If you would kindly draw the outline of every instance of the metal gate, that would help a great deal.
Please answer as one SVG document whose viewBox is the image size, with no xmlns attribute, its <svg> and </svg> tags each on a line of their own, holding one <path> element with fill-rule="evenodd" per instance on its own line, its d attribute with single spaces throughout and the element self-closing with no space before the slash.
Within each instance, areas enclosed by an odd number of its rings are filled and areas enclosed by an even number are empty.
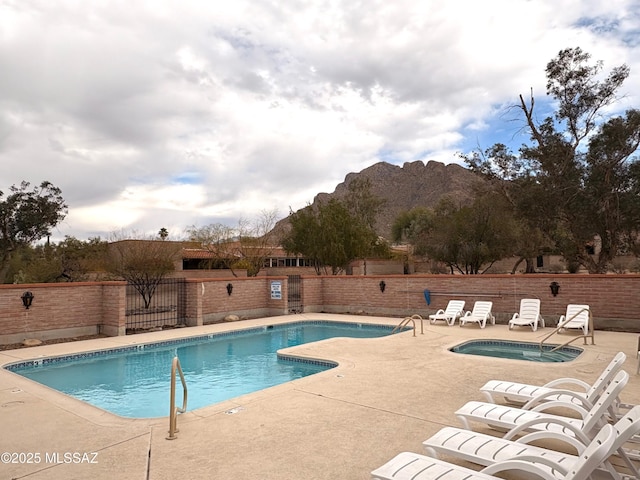
<svg viewBox="0 0 640 480">
<path fill-rule="evenodd" d="M 186 323 L 186 297 L 185 293 L 186 283 L 184 278 L 169 278 L 158 281 L 150 281 L 135 283 L 128 283 L 126 289 L 126 330 L 132 330 L 156 328 L 161 328 L 167 326 L 174 326 Z"/>
<path fill-rule="evenodd" d="M 291 313 L 303 313 L 302 296 L 302 284 L 300 275 L 288 275 L 288 312 Z"/>
</svg>

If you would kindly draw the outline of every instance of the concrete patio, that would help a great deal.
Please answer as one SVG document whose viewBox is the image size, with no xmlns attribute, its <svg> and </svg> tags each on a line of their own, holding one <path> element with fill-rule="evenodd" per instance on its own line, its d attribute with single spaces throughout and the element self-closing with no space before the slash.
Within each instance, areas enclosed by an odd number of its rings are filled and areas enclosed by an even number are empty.
<svg viewBox="0 0 640 480">
<path fill-rule="evenodd" d="M 619 350 L 628 354 L 625 369 L 631 377 L 621 400 L 640 404 L 640 376 L 636 375 L 638 334 L 596 331 L 594 345 L 574 344 L 586 350 L 578 359 L 567 363 L 540 363 L 455 354 L 447 348 L 469 339 L 493 338 L 537 342 L 551 332 L 551 328 L 509 330 L 502 324 L 481 329 L 476 325 L 447 327 L 444 323 L 426 324 L 422 335 L 419 321 L 415 338 L 411 332 L 373 339 L 337 338 L 291 348 L 288 353 L 340 362 L 338 368 L 178 416 L 178 439 L 167 441 L 168 418 L 131 420 L 115 416 L 4 370 L 0 370 L 0 452 L 16 452 L 15 463 L 7 463 L 3 454 L 0 472 L 1 479 L 110 479 L 159 480 L 183 478 L 194 479 L 370 479 L 370 472 L 403 450 L 422 452 L 421 442 L 445 425 L 461 426 L 452 413 L 467 400 L 483 400 L 478 390 L 488 379 L 501 378 L 541 384 L 558 377 L 572 376 L 591 383 Z M 314 319 L 397 324 L 400 319 L 324 314 L 303 314 L 204 326 L 136 335 L 41 346 L 0 352 L 0 365 L 30 358 L 73 353 L 268 324 Z M 573 333 L 560 335 L 563 342 Z"/>
</svg>

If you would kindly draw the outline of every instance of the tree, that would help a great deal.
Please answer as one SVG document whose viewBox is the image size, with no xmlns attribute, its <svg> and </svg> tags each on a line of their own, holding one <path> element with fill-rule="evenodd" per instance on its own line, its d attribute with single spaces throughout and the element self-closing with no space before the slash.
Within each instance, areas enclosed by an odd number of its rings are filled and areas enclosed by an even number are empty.
<svg viewBox="0 0 640 480">
<path fill-rule="evenodd" d="M 220 223 L 216 223 L 200 227 L 194 225 L 187 227 L 186 232 L 190 241 L 197 243 L 199 247 L 205 250 L 209 253 L 209 258 L 203 261 L 202 266 L 209 269 L 216 268 L 223 268 L 227 269 L 231 268 L 234 260 L 233 255 L 233 245 L 235 234 L 235 230 L 231 227 Z"/>
<path fill-rule="evenodd" d="M 466 162 L 473 165 L 478 173 L 484 174 L 488 181 L 474 185 L 474 197 L 480 198 L 497 194 L 501 199 L 497 199 L 505 214 L 515 217 L 510 234 L 513 241 L 513 255 L 517 257 L 512 269 L 512 273 L 516 272 L 521 263 L 525 261 L 525 273 L 535 272 L 534 258 L 552 249 L 553 243 L 545 232 L 553 230 L 553 224 L 547 211 L 547 204 L 540 200 L 546 198 L 545 192 L 528 171 L 528 164 L 512 154 L 505 145 L 499 143 L 484 152 L 475 152 Z"/>
<path fill-rule="evenodd" d="M 405 241 L 411 243 L 415 252 L 424 252 L 426 246 L 421 243 L 423 239 L 422 234 L 431 231 L 433 228 L 434 214 L 433 210 L 426 207 L 416 207 L 410 210 L 400 213 L 392 225 L 392 240 L 395 242 L 401 242 Z"/>
<path fill-rule="evenodd" d="M 625 202 L 625 206 L 623 212 L 624 217 L 629 220 L 625 226 L 623 237 L 624 244 L 628 252 L 633 254 L 637 257 L 640 257 L 640 208 L 634 205 L 630 202 Z M 636 199 L 640 198 L 640 162 L 634 162 L 629 167 L 629 178 L 628 195 L 635 195 Z"/>
<path fill-rule="evenodd" d="M 37 283 L 86 281 L 90 275 L 105 271 L 105 262 L 108 242 L 103 241 L 98 237 L 83 241 L 71 236 L 66 236 L 64 241 L 54 244 L 47 243 L 33 247 L 25 246 L 19 250 L 20 264 L 14 266 L 14 283 Z"/>
<path fill-rule="evenodd" d="M 282 240 L 282 247 L 288 252 L 292 254 L 300 254 L 307 258 L 314 269 L 317 275 L 321 274 L 324 267 L 323 260 L 324 256 L 322 241 L 322 228 L 319 221 L 318 213 L 310 204 L 308 206 L 295 212 L 290 212 L 289 221 L 291 228 Z"/>
<path fill-rule="evenodd" d="M 367 226 L 372 229 L 375 229 L 376 219 L 381 210 L 387 201 L 378 197 L 373 194 L 371 190 L 371 184 L 370 179 L 362 177 L 362 178 L 357 177 L 352 179 L 347 186 L 348 192 L 345 198 L 345 204 L 352 215 L 359 219 Z"/>
<path fill-rule="evenodd" d="M 616 92 L 630 73 L 626 64 L 615 68 L 601 80 L 602 61 L 590 65 L 590 55 L 577 48 L 561 50 L 557 57 L 547 64 L 547 94 L 555 101 L 556 109 L 554 116 L 537 123 L 535 109 L 536 102 L 532 92 L 527 102 L 521 94 L 516 108 L 523 114 L 532 145 L 523 145 L 515 156 L 498 144 L 485 152 L 486 156 L 474 155 L 464 159 L 473 170 L 491 179 L 510 200 L 522 222 L 530 227 L 537 226 L 546 238 L 538 247 L 542 251 L 544 241 L 550 241 L 569 263 L 580 263 L 592 273 L 603 273 L 631 232 L 638 231 L 637 219 L 629 212 L 637 210 L 639 200 L 631 176 L 636 159 L 632 157 L 640 142 L 640 117 L 637 110 L 629 110 L 625 115 L 602 121 L 603 110 L 616 101 Z M 593 254 L 594 241 L 600 244 L 597 253 Z"/>
<path fill-rule="evenodd" d="M 163 227 L 159 230 L 158 235 L 163 241 L 168 237 L 169 233 L 167 229 Z"/>
<path fill-rule="evenodd" d="M 372 193 L 370 179 L 356 177 L 349 182 L 348 187 L 348 192 L 345 198 L 345 204 L 350 213 L 360 222 L 365 229 L 374 234 L 371 239 L 372 241 L 362 251 L 361 259 L 363 260 L 364 274 L 367 275 L 367 257 L 387 258 L 390 257 L 390 252 L 387 242 L 375 234 L 375 229 L 377 217 L 387 201 L 376 196 Z"/>
<path fill-rule="evenodd" d="M 362 217 L 358 217 L 351 213 L 345 202 L 334 198 L 314 206 L 308 206 L 296 212 L 292 212 L 289 217 L 291 228 L 290 232 L 284 237 L 282 244 L 285 250 L 293 254 L 300 254 L 311 260 L 318 275 L 326 267 L 330 268 L 333 275 L 345 271 L 353 260 L 366 257 L 371 254 L 385 251 L 385 246 L 381 242 L 373 229 Z"/>
<path fill-rule="evenodd" d="M 106 262 L 108 247 L 108 242 L 103 240 L 99 237 L 93 237 L 85 241 L 80 240 L 72 236 L 66 236 L 64 240 L 56 245 L 54 250 L 56 255 L 60 261 L 60 271 L 57 281 L 86 281 L 89 274 L 99 274 L 106 272 Z"/>
<path fill-rule="evenodd" d="M 431 230 L 433 222 L 433 211 L 426 207 L 416 207 L 410 210 L 402 212 L 397 216 L 392 225 L 391 232 L 393 242 L 403 244 L 408 247 L 406 252 L 403 256 L 403 261 L 405 272 L 409 272 L 409 260 L 416 255 L 420 256 L 424 256 L 425 246 L 420 244 L 423 238 L 420 232 L 427 232 Z"/>
<path fill-rule="evenodd" d="M 4 198 L 4 193 L 0 191 L 0 282 L 5 283 L 12 255 L 19 248 L 30 244 L 51 234 L 51 229 L 64 219 L 68 210 L 61 194 L 61 190 L 46 180 L 38 186 L 30 190 L 30 183 L 23 181 L 19 187 L 11 186 L 9 195 Z"/>
<path fill-rule="evenodd" d="M 153 296 L 162 280 L 171 272 L 175 270 L 175 262 L 179 257 L 182 246 L 181 242 L 170 242 L 158 241 L 153 238 L 146 238 L 133 234 L 115 234 L 109 245 L 108 261 L 107 265 L 108 271 L 125 280 L 134 287 L 143 299 L 145 308 L 149 308 Z"/>
<path fill-rule="evenodd" d="M 247 276 L 253 277 L 257 276 L 268 258 L 272 256 L 273 252 L 277 245 L 279 240 L 274 229 L 277 218 L 277 210 L 263 210 L 254 220 L 244 219 L 240 219 L 238 223 L 238 242 L 234 250 L 236 256 L 239 260 L 232 265 L 238 268 L 247 268 Z"/>
<path fill-rule="evenodd" d="M 457 206 L 451 199 L 443 198 L 433 211 L 422 208 L 401 216 L 395 221 L 397 230 L 404 221 L 407 226 L 404 230 L 406 236 L 414 247 L 414 252 L 418 255 L 423 255 L 447 265 L 452 273 L 456 271 L 465 274 L 477 274 L 487 270 L 494 262 L 512 254 L 514 221 L 504 203 L 494 196 L 479 197 L 469 206 Z"/>
<path fill-rule="evenodd" d="M 235 269 L 247 269 L 247 276 L 257 276 L 264 264 L 266 259 L 271 256 L 278 243 L 278 236 L 274 228 L 277 217 L 277 210 L 264 210 L 254 219 L 241 218 L 236 227 L 230 227 L 220 223 L 199 227 L 193 225 L 185 229 L 190 240 L 197 243 L 210 254 L 210 258 L 207 262 L 210 269 L 215 266 L 230 269 L 233 275 L 237 276 Z"/>
<path fill-rule="evenodd" d="M 12 257 L 7 273 L 7 278 L 12 279 L 12 283 L 16 284 L 27 283 L 47 283 L 59 281 L 61 266 L 59 259 L 55 254 L 53 246 L 47 244 L 34 246 L 30 245 L 22 246 L 15 251 Z"/>
<path fill-rule="evenodd" d="M 578 261 L 592 272 L 603 272 L 621 249 L 626 249 L 625 234 L 629 232 L 628 238 L 638 238 L 640 223 L 635 212 L 640 211 L 640 190 L 633 180 L 632 162 L 637 163 L 637 159 L 630 160 L 632 154 L 636 152 L 640 143 L 640 112 L 636 110 L 627 111 L 624 117 L 618 117 L 608 120 L 589 141 L 589 147 L 586 157 L 584 185 L 581 199 L 586 208 L 595 211 L 590 220 L 584 217 L 580 226 L 575 229 L 583 234 L 582 241 L 586 244 L 593 233 L 598 237 L 600 242 L 599 254 L 597 260 L 589 255 L 578 255 Z"/>
</svg>

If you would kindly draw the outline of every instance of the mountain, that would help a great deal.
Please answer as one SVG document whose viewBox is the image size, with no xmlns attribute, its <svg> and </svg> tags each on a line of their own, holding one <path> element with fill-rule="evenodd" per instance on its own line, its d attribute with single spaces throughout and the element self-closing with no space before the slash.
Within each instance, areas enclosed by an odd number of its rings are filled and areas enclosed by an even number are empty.
<svg viewBox="0 0 640 480">
<path fill-rule="evenodd" d="M 463 204 L 468 202 L 472 197 L 472 185 L 476 182 L 482 181 L 480 177 L 469 170 L 457 164 L 450 164 L 446 165 L 440 162 L 428 161 L 425 165 L 422 161 L 406 162 L 402 167 L 384 162 L 379 162 L 357 173 L 350 173 L 346 175 L 344 182 L 337 185 L 333 193 L 319 193 L 314 199 L 313 204 L 320 202 L 325 202 L 332 198 L 342 199 L 348 192 L 348 185 L 355 179 L 360 178 L 369 180 L 371 187 L 371 192 L 376 196 L 386 201 L 378 217 L 376 228 L 377 233 L 387 239 L 391 239 L 391 226 L 400 213 L 418 206 L 434 207 L 442 197 L 448 196 L 457 200 Z M 277 223 L 288 223 L 287 218 Z M 278 226 L 286 229 L 285 225 Z"/>
</svg>

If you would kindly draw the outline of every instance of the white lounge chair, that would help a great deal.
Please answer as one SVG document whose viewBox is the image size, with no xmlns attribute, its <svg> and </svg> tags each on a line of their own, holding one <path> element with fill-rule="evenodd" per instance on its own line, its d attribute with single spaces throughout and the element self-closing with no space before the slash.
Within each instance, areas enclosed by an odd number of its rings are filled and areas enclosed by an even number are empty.
<svg viewBox="0 0 640 480">
<path fill-rule="evenodd" d="M 430 457 L 410 452 L 403 452 L 371 473 L 373 480 L 496 480 L 502 477 L 497 477 L 492 474 L 504 472 L 515 472 L 514 478 L 523 478 L 518 472 L 526 472 L 547 480 L 584 480 L 590 478 L 592 472 L 608 458 L 612 452 L 616 438 L 615 429 L 610 425 L 605 425 L 572 466 L 567 468 L 543 457 L 523 455 L 517 458 L 495 463 L 478 472 L 461 466 Z"/>
<path fill-rule="evenodd" d="M 430 318 L 432 324 L 439 320 L 443 320 L 450 326 L 454 325 L 456 320 L 463 314 L 465 303 L 465 301 L 455 300 L 450 300 L 445 310 L 440 309 L 434 314 L 429 315 L 429 320 Z"/>
<path fill-rule="evenodd" d="M 525 384 L 502 380 L 490 380 L 479 389 L 490 403 L 495 403 L 497 398 L 502 398 L 505 402 L 525 404 L 525 409 L 529 409 L 537 404 L 548 401 L 565 401 L 581 405 L 586 409 L 590 409 L 614 377 L 620 371 L 626 359 L 626 355 L 619 351 L 592 385 L 576 378 L 560 378 L 539 386 Z M 568 385 L 580 387 L 583 391 L 575 391 L 561 388 Z M 615 403 L 612 408 L 618 408 Z"/>
<path fill-rule="evenodd" d="M 575 438 L 552 432 L 540 432 L 524 436 L 514 441 L 468 430 L 451 427 L 446 427 L 422 443 L 428 455 L 435 458 L 442 454 L 457 457 L 476 464 L 487 466 L 516 457 L 524 456 L 535 457 L 543 457 L 567 468 L 572 468 L 579 459 L 579 455 L 583 453 L 589 442 L 584 444 Z M 640 406 L 634 408 L 623 417 L 613 426 L 616 431 L 616 439 L 613 448 L 624 461 L 626 465 L 636 477 L 640 479 L 640 473 L 623 447 L 632 437 L 640 432 Z M 575 448 L 578 455 L 574 455 L 530 445 L 530 442 L 546 439 L 566 443 Z M 616 480 L 622 480 L 621 476 L 606 458 L 600 469 L 608 471 L 610 477 Z"/>
<path fill-rule="evenodd" d="M 607 423 L 609 418 L 608 413 L 613 403 L 617 401 L 620 393 L 629 380 L 629 374 L 623 370 L 617 374 L 591 409 L 587 411 L 583 408 L 570 402 L 552 401 L 539 404 L 530 410 L 526 410 L 507 406 L 475 401 L 468 402 L 455 412 L 465 428 L 471 430 L 470 421 L 481 423 L 509 433 L 503 438 L 509 439 L 520 433 L 528 431 L 546 431 L 557 432 L 578 437 L 582 435 L 591 439 L 597 430 Z M 577 413 L 581 418 L 569 417 L 547 413 L 544 411 L 555 407 L 563 407 Z"/>
<path fill-rule="evenodd" d="M 484 329 L 488 320 L 493 324 L 495 324 L 495 318 L 492 314 L 492 302 L 488 301 L 475 301 L 472 311 L 467 311 L 464 315 L 460 317 L 460 326 L 463 326 L 467 323 L 477 323 Z"/>
<path fill-rule="evenodd" d="M 536 331 L 539 323 L 543 327 L 545 326 L 544 321 L 540 314 L 540 299 L 521 299 L 519 312 L 514 313 L 513 317 L 509 320 L 508 325 L 510 330 L 515 326 L 531 326 L 532 330 Z"/>
<path fill-rule="evenodd" d="M 566 329 L 581 329 L 584 335 L 588 335 L 590 312 L 589 305 L 583 305 L 571 304 L 567 306 L 566 315 L 561 316 L 558 322 L 559 331 Z"/>
</svg>

